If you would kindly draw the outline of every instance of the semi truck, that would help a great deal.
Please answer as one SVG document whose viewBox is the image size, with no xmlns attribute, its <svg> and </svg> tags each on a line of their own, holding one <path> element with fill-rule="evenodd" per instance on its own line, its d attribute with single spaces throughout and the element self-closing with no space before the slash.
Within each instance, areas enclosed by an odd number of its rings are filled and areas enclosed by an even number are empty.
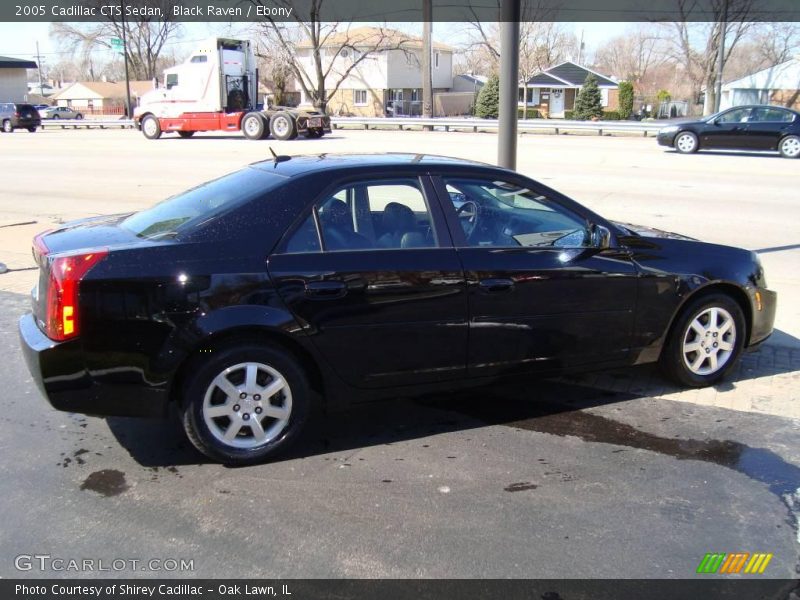
<svg viewBox="0 0 800 600">
<path fill-rule="evenodd" d="M 249 140 L 265 139 L 270 135 L 277 140 L 288 140 L 303 135 L 309 138 L 318 138 L 331 131 L 330 117 L 320 111 L 274 106 L 258 107 L 258 72 L 251 42 L 247 40 L 213 37 L 203 42 L 182 64 L 165 70 L 162 85 L 142 95 L 133 115 L 135 124 L 148 139 L 158 139 L 163 133 L 176 133 L 185 139 L 201 131 L 241 131 Z"/>
</svg>

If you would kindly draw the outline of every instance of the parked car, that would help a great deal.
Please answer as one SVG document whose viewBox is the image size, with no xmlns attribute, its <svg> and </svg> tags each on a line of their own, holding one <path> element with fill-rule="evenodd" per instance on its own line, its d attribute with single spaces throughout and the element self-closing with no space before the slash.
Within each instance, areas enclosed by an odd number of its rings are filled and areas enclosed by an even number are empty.
<svg viewBox="0 0 800 600">
<path fill-rule="evenodd" d="M 657 140 L 660 145 L 673 147 L 680 153 L 688 154 L 707 149 L 777 151 L 786 158 L 800 158 L 800 112 L 781 107 L 764 105 L 752 106 L 738 106 L 696 121 L 682 122 L 664 127 L 658 132 Z"/>
<path fill-rule="evenodd" d="M 700 242 L 677 234 L 611 222 L 556 191 L 512 171 L 464 160 L 418 155 L 322 155 L 261 161 L 137 213 L 84 219 L 36 236 L 33 251 L 40 271 L 31 311 L 18 322 L 22 348 L 34 379 L 55 409 L 99 415 L 163 415 L 176 408 L 192 444 L 211 458 L 228 463 L 252 463 L 277 454 L 297 439 L 312 411 L 341 408 L 350 402 L 483 384 L 494 379 L 600 369 L 658 361 L 672 380 L 694 388 L 716 383 L 732 370 L 743 350 L 763 342 L 772 332 L 776 303 L 757 255 L 747 250 Z"/>
<path fill-rule="evenodd" d="M 38 113 L 32 105 L 24 103 L 0 103 L 0 124 L 3 132 L 11 133 L 16 129 L 26 129 L 31 132 L 35 132 L 42 122 Z"/>
<path fill-rule="evenodd" d="M 84 119 L 83 114 L 70 107 L 62 106 L 52 106 L 44 109 L 40 112 L 42 119 Z"/>
<path fill-rule="evenodd" d="M 33 105 L 36 110 L 39 111 L 50 107 L 50 105 L 44 104 L 35 104 L 37 105 Z"/>
</svg>

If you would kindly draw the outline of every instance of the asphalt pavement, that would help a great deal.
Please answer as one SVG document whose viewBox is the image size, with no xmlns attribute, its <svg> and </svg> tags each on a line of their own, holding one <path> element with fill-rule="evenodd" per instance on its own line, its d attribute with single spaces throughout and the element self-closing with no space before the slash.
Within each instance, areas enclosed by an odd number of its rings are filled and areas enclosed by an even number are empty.
<svg viewBox="0 0 800 600">
<path fill-rule="evenodd" d="M 16 322 L 29 303 L 26 296 L 0 292 L 0 344 L 5 366 L 0 375 L 2 422 L 0 573 L 1 577 L 243 577 L 296 578 L 341 577 L 688 578 L 707 552 L 767 552 L 775 555 L 762 577 L 787 578 L 800 574 L 797 521 L 800 508 L 800 433 L 793 419 L 694 405 L 549 381 L 378 403 L 332 415 L 320 422 L 293 455 L 274 463 L 235 469 L 208 462 L 187 443 L 176 422 L 88 417 L 53 411 L 32 383 L 17 347 Z M 16 569 L 17 557 L 39 554 L 62 560 L 127 561 L 121 570 L 83 572 Z M 192 571 L 150 571 L 150 560 L 167 561 L 192 561 Z"/>
</svg>

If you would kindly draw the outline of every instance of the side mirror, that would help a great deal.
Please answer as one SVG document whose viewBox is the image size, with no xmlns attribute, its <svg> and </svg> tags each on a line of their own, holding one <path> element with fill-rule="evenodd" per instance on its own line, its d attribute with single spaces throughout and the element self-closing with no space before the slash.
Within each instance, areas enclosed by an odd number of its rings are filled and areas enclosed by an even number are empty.
<svg viewBox="0 0 800 600">
<path fill-rule="evenodd" d="M 607 227 L 593 223 L 590 227 L 591 239 L 591 243 L 594 248 L 605 249 L 610 248 L 611 244 L 611 232 Z"/>
</svg>

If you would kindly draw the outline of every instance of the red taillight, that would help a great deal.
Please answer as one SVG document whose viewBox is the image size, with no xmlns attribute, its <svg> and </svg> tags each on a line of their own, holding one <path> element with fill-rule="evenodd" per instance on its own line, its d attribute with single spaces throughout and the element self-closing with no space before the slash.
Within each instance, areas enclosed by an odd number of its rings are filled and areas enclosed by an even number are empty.
<svg viewBox="0 0 800 600">
<path fill-rule="evenodd" d="M 45 326 L 45 334 L 50 338 L 57 341 L 63 341 L 79 335 L 79 324 L 78 289 L 81 279 L 98 263 L 109 254 L 107 249 L 99 249 L 84 253 L 51 257 L 50 272 L 47 293 L 46 315 L 44 320 Z"/>
<path fill-rule="evenodd" d="M 20 117 L 20 113 L 19 112 L 15 112 L 14 115 L 17 119 L 18 118 Z"/>
</svg>

